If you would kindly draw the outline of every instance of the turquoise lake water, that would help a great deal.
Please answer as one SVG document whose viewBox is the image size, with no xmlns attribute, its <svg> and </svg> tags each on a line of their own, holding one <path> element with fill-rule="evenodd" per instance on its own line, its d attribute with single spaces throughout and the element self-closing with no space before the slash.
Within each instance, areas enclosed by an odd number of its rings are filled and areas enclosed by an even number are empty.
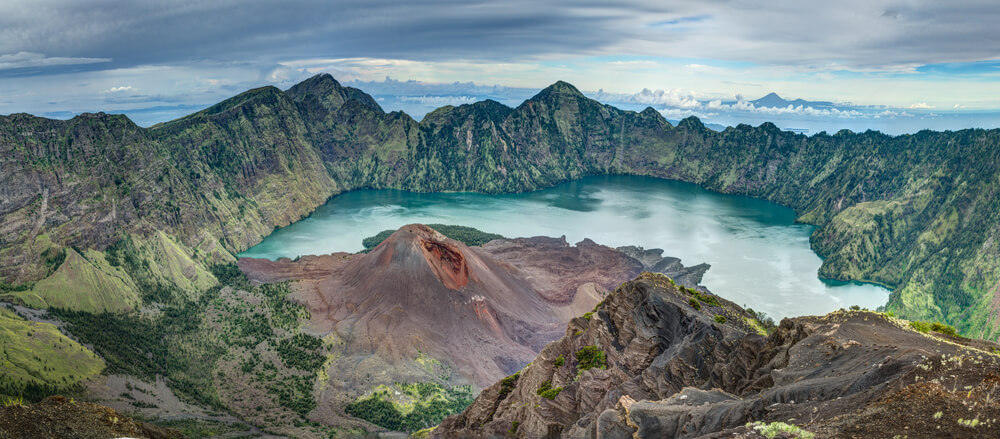
<svg viewBox="0 0 1000 439">
<path fill-rule="evenodd" d="M 758 199 L 714 193 L 689 183 L 634 176 L 590 177 L 529 193 L 501 195 L 462 193 L 415 193 L 393 190 L 362 190 L 333 197 L 309 217 L 277 231 L 239 256 L 275 259 L 300 255 L 362 250 L 361 240 L 378 232 L 412 223 L 436 223 L 465 225 L 510 237 L 542 236 L 565 236 L 572 244 L 586 238 L 608 246 L 634 245 L 665 250 L 664 254 L 680 258 L 686 266 L 706 262 L 712 265 L 702 283 L 715 293 L 777 318 L 789 316 L 823 314 L 852 304 L 873 309 L 887 302 L 888 289 L 868 284 L 825 282 L 816 277 L 821 260 L 809 247 L 809 236 L 815 226 L 794 223 L 794 210 Z"/>
</svg>

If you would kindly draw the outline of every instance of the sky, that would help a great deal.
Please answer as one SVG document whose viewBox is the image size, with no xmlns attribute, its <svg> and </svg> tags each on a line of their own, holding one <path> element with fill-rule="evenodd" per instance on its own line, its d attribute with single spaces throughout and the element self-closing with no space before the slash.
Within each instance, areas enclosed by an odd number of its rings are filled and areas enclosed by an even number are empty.
<svg viewBox="0 0 1000 439">
<path fill-rule="evenodd" d="M 125 1 L 99 0 L 5 0 L 0 3 L 0 115 L 23 112 L 64 119 L 82 112 L 124 113 L 143 126 L 178 118 L 251 88 L 270 84 L 284 89 L 316 73 L 330 73 L 340 81 L 372 93 L 387 110 L 404 110 L 418 119 L 433 108 L 491 98 L 512 106 L 559 79 L 573 83 L 588 96 L 631 110 L 652 106 L 673 121 L 693 114 L 707 123 L 726 125 L 772 121 L 781 127 L 805 132 L 876 129 L 891 133 L 1000 126 L 1000 6 L 994 1 L 865 0 L 859 1 L 624 0 L 486 1 L 303 0 Z M 756 100 L 772 92 L 794 103 Z"/>
</svg>

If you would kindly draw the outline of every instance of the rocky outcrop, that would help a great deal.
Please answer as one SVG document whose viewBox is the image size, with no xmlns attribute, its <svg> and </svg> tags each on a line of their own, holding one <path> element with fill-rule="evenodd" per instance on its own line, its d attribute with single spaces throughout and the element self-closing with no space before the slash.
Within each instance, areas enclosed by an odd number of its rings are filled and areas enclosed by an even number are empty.
<svg viewBox="0 0 1000 439">
<path fill-rule="evenodd" d="M 134 420 L 122 413 L 106 407 L 95 404 L 75 401 L 71 398 L 52 396 L 36 404 L 6 404 L 0 408 L 0 437 L 7 439 L 27 439 L 50 438 L 79 439 L 102 439 L 124 437 L 140 439 L 183 439 L 183 435 L 175 430 L 158 427 Z"/>
<path fill-rule="evenodd" d="M 652 438 L 687 437 L 726 437 L 749 433 L 743 425 L 752 421 L 796 423 L 830 437 L 891 437 L 901 431 L 909 437 L 993 437 L 1000 429 L 993 421 L 1000 413 L 995 401 L 1000 367 L 995 343 L 921 334 L 893 317 L 866 311 L 839 311 L 826 316 L 785 319 L 769 337 L 753 334 L 747 324 L 753 317 L 727 301 L 693 307 L 692 293 L 661 275 L 647 273 L 615 290 L 598 308 L 591 319 L 572 319 L 563 338 L 546 346 L 536 359 L 513 378 L 489 386 L 465 412 L 445 420 L 432 434 L 445 438 L 494 437 Z M 588 359 L 587 351 L 601 351 L 604 361 L 595 367 Z M 862 425 L 851 417 L 871 421 Z M 560 389 L 554 395 L 545 388 Z"/>
</svg>

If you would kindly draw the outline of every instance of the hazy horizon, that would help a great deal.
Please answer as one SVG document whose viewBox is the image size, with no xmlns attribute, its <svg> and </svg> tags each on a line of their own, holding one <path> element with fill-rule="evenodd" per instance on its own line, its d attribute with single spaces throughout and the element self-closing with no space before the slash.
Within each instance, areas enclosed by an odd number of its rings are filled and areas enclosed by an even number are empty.
<svg viewBox="0 0 1000 439">
<path fill-rule="evenodd" d="M 432 108 L 490 98 L 512 106 L 556 80 L 566 80 L 600 101 L 631 110 L 651 105 L 672 121 L 693 115 L 710 124 L 730 125 L 771 121 L 783 128 L 808 132 L 873 129 L 894 134 L 930 129 L 996 128 L 1000 119 L 1000 57 L 989 42 L 1000 41 L 1000 9 L 988 1 L 935 2 L 931 1 L 773 2 L 763 5 L 741 2 L 669 2 L 633 0 L 611 6 L 600 2 L 495 3 L 487 2 L 405 2 L 233 1 L 180 5 L 163 1 L 135 3 L 106 0 L 91 2 L 13 0 L 0 5 L 0 114 L 25 113 L 64 119 L 83 112 L 121 113 L 146 126 L 184 116 L 256 86 L 271 85 L 284 89 L 312 75 L 326 72 L 373 95 L 388 110 L 401 110 L 418 119 Z M 804 105 L 762 105 L 752 101 L 773 92 Z"/>
</svg>

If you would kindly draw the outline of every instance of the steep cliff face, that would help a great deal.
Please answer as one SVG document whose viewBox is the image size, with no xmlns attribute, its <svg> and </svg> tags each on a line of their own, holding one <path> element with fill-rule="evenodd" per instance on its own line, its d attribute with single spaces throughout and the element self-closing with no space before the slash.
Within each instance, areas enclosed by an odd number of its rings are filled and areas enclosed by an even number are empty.
<svg viewBox="0 0 1000 439">
<path fill-rule="evenodd" d="M 548 437 L 611 438 L 724 437 L 749 433 L 744 426 L 753 421 L 796 423 L 829 437 L 891 437 L 901 431 L 909 437 L 993 437 L 1000 429 L 993 420 L 1000 412 L 994 403 L 1000 369 L 997 344 L 943 336 L 929 336 L 910 329 L 905 323 L 882 314 L 863 311 L 839 311 L 826 316 L 787 319 L 768 337 L 754 334 L 747 323 L 753 318 L 731 303 L 692 305 L 691 295 L 662 275 L 647 273 L 621 286 L 598 307 L 592 318 L 571 320 L 564 337 L 546 347 L 526 369 L 487 388 L 465 412 L 445 420 L 432 434 L 437 437 Z M 978 419 L 974 426 L 958 420 Z"/>
<path fill-rule="evenodd" d="M 4 261 L 0 277 L 12 284 L 40 280 L 59 267 L 56 255 L 67 245 L 102 250 L 120 238 L 121 229 L 145 238 L 159 229 L 174 238 L 194 260 L 221 261 L 259 240 L 273 229 L 302 217 L 334 193 L 361 188 L 395 188 L 420 191 L 464 190 L 494 193 L 531 190 L 589 174 L 628 173 L 690 181 L 718 191 L 767 198 L 798 210 L 801 221 L 819 225 L 811 243 L 824 259 L 820 276 L 880 282 L 895 287 L 888 308 L 907 317 L 947 320 L 969 335 L 993 337 L 1000 332 L 993 292 L 1000 281 L 1000 195 L 1000 131 L 923 132 L 894 137 L 875 132 L 804 135 L 781 131 L 770 122 L 754 128 L 744 124 L 715 133 L 692 117 L 672 126 L 652 108 L 638 113 L 616 109 L 585 97 L 575 87 L 559 81 L 513 109 L 491 101 L 438 109 L 419 122 L 400 112 L 385 113 L 371 97 L 321 74 L 283 92 L 272 87 L 252 90 L 186 118 L 143 130 L 121 116 L 85 115 L 63 122 L 16 114 L 0 119 L 0 187 L 0 256 Z"/>
</svg>

